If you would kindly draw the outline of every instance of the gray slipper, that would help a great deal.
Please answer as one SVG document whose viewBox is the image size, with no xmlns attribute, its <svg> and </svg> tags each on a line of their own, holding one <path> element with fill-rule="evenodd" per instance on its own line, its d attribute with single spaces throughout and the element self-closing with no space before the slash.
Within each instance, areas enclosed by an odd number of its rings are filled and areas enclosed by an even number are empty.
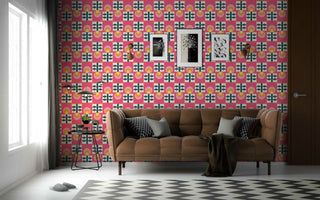
<svg viewBox="0 0 320 200">
<path fill-rule="evenodd" d="M 61 185 L 63 185 L 69 189 L 73 189 L 77 187 L 76 186 L 72 184 L 65 182 Z"/>
<path fill-rule="evenodd" d="M 60 192 L 64 192 L 69 190 L 68 189 L 65 185 L 59 183 L 55 185 L 54 185 L 52 189 L 52 190 Z"/>
</svg>

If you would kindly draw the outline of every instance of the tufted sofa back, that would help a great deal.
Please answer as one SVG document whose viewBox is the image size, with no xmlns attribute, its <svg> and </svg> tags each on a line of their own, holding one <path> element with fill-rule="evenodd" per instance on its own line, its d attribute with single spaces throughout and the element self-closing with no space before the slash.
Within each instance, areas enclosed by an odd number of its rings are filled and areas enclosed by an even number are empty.
<svg viewBox="0 0 320 200">
<path fill-rule="evenodd" d="M 177 136 L 198 135 L 210 136 L 212 133 L 216 133 L 218 129 L 221 116 L 222 117 L 228 119 L 233 119 L 234 116 L 253 117 L 257 117 L 259 110 L 257 109 L 137 109 L 133 110 L 129 109 L 124 109 L 122 110 L 128 118 L 142 116 L 146 116 L 151 119 L 159 120 L 163 117 L 165 117 L 170 127 L 172 134 Z"/>
</svg>

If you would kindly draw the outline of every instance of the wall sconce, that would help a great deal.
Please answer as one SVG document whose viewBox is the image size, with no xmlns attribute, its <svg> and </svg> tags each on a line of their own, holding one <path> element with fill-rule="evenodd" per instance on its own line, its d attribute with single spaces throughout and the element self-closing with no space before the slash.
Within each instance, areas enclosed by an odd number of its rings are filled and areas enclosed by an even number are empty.
<svg viewBox="0 0 320 200">
<path fill-rule="evenodd" d="M 72 85 L 65 85 L 61 88 L 66 88 L 68 91 L 69 92 L 72 87 Z"/>
<path fill-rule="evenodd" d="M 83 96 L 87 97 L 89 95 L 93 95 L 94 93 L 90 91 L 82 91 L 77 94 L 85 95 Z"/>
<path fill-rule="evenodd" d="M 244 49 L 241 50 L 241 52 L 245 59 L 247 60 L 248 57 L 250 52 L 251 45 L 247 43 L 244 48 Z"/>
<path fill-rule="evenodd" d="M 129 50 L 127 57 L 128 60 L 133 60 L 134 57 L 131 51 L 132 48 L 133 50 L 133 44 L 131 43 L 130 42 L 128 46 Z"/>
</svg>

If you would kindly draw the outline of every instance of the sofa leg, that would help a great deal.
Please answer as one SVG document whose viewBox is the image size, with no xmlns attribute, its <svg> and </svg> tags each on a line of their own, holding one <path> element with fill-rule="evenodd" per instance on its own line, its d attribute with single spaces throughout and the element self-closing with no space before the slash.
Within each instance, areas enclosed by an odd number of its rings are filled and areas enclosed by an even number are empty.
<svg viewBox="0 0 320 200">
<path fill-rule="evenodd" d="M 259 168 L 260 167 L 259 162 L 258 160 L 256 163 L 256 168 Z"/>
<path fill-rule="evenodd" d="M 122 163 L 122 167 L 125 168 L 125 163 L 127 162 L 123 161 Z"/>
<path fill-rule="evenodd" d="M 122 175 L 122 164 L 121 166 L 122 162 L 123 161 L 119 161 L 118 166 L 118 174 L 121 175 Z"/>
<path fill-rule="evenodd" d="M 269 161 L 267 162 L 268 166 L 268 175 L 271 175 L 271 162 Z"/>
</svg>

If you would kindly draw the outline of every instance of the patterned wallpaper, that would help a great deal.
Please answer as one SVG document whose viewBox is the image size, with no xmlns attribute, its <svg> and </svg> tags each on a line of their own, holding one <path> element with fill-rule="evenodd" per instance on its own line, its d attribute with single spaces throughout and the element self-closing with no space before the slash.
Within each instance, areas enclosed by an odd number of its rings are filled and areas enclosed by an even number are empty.
<svg viewBox="0 0 320 200">
<path fill-rule="evenodd" d="M 285 161 L 287 152 L 287 48 L 287 0 L 271 0 L 259 1 L 253 0 L 239 1 L 235 0 L 215 1 L 197 1 L 191 0 L 177 1 L 173 0 L 157 1 L 146 0 L 142 1 L 122 0 L 124 1 L 59 0 L 59 71 L 61 134 L 61 162 L 71 162 L 72 157 L 78 137 L 74 135 L 67 135 L 68 131 L 77 129 L 77 124 L 81 124 L 81 115 L 87 114 L 100 122 L 94 129 L 106 130 L 106 114 L 110 109 L 121 108 L 259 108 L 280 109 L 283 113 L 283 122 L 278 161 Z M 182 68 L 176 66 L 176 30 L 183 28 L 203 28 L 203 66 L 196 68 Z M 230 62 L 211 62 L 211 33 L 230 33 Z M 168 62 L 150 62 L 150 51 L 149 36 L 154 33 L 168 33 Z M 91 136 L 83 136 L 80 158 L 83 162 L 96 162 Z M 102 153 L 104 162 L 111 161 L 108 150 L 108 143 L 106 135 L 96 135 L 100 153 Z M 247 42 L 251 45 L 251 53 L 246 61 L 240 51 Z M 134 57 L 132 61 L 127 60 L 128 43 L 134 43 L 133 51 Z M 86 98 L 77 93 L 83 90 L 87 90 L 96 93 Z M 69 91 L 61 86 L 72 84 L 73 88 Z M 102 80 L 106 82 L 102 84 L 96 83 Z"/>
</svg>

